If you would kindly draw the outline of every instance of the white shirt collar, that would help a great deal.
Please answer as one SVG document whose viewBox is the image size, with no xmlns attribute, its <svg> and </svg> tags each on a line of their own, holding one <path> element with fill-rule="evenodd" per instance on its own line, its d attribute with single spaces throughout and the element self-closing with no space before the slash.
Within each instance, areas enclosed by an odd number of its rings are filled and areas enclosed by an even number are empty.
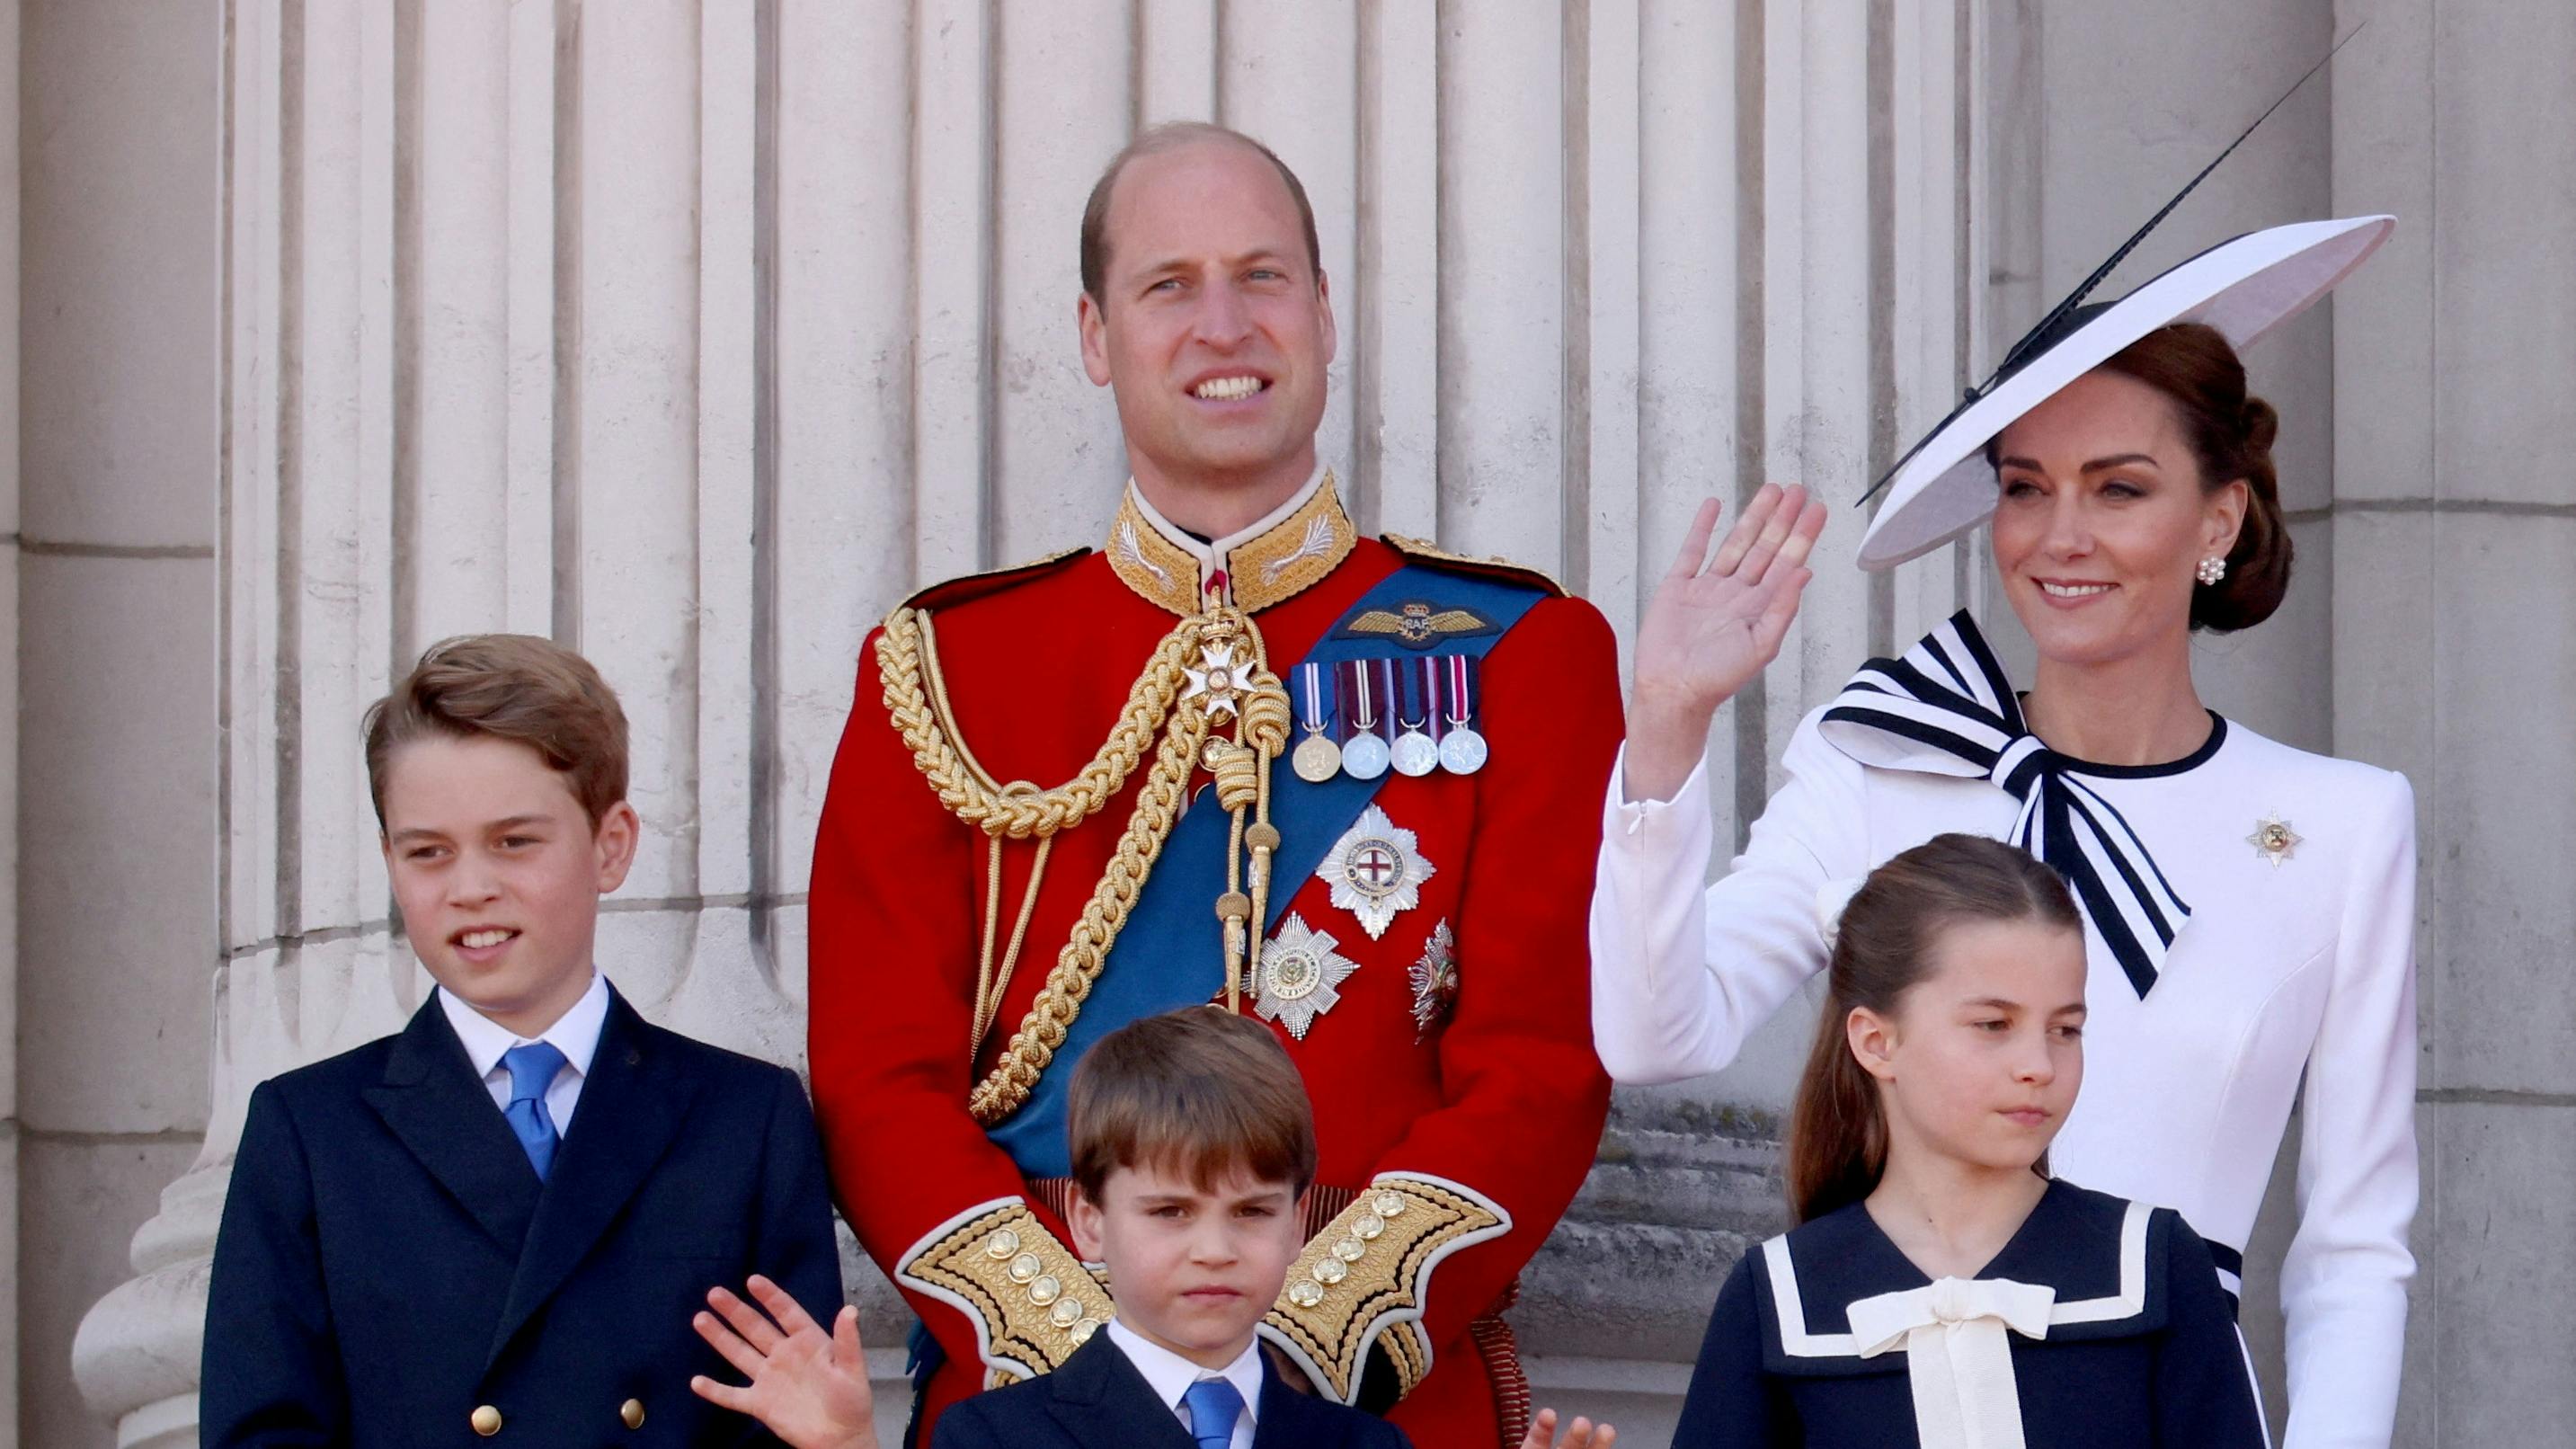
<svg viewBox="0 0 2576 1449">
<path fill-rule="evenodd" d="M 499 1066 L 506 1051 L 537 1039 L 555 1045 L 578 1076 L 586 1077 L 605 1023 L 609 998 L 606 980 L 594 967 L 587 990 L 563 1015 L 534 1039 L 519 1037 L 443 988 L 436 992 L 446 1017 L 462 1043 L 478 1077 L 487 1077 Z"/>
<path fill-rule="evenodd" d="M 1114 1318 L 1106 1325 L 1111 1340 L 1124 1352 L 1159 1400 L 1178 1411 L 1190 1386 L 1201 1379 L 1221 1377 L 1233 1384 L 1242 1398 L 1247 1415 L 1256 1422 L 1263 1375 L 1258 1338 L 1221 1371 L 1211 1371 L 1149 1340 Z"/>
<path fill-rule="evenodd" d="M 1224 538 L 1204 542 L 1165 518 L 1148 500 L 1131 476 L 1127 489 L 1138 511 L 1160 535 L 1198 561 L 1200 569 L 1199 590 L 1201 594 L 1235 548 L 1256 539 L 1282 524 L 1310 501 L 1329 471 L 1321 459 L 1305 484 L 1272 512 Z"/>
</svg>

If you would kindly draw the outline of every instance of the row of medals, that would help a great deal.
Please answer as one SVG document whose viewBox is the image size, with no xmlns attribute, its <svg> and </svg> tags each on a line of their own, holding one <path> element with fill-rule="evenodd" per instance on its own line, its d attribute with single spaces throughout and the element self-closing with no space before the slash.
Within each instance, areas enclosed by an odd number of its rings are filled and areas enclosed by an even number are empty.
<svg viewBox="0 0 2576 1449">
<path fill-rule="evenodd" d="M 1461 720 L 1449 719 L 1442 737 L 1436 743 L 1419 724 L 1408 725 L 1391 745 L 1375 729 L 1364 728 L 1346 743 L 1336 744 L 1319 722 L 1301 721 L 1308 734 L 1292 751 L 1291 766 L 1300 778 L 1314 784 L 1326 782 L 1339 773 L 1363 780 L 1377 779 L 1391 769 L 1408 777 L 1422 777 L 1440 768 L 1457 775 L 1471 775 L 1482 768 L 1488 757 L 1487 743 L 1480 733 Z"/>
</svg>

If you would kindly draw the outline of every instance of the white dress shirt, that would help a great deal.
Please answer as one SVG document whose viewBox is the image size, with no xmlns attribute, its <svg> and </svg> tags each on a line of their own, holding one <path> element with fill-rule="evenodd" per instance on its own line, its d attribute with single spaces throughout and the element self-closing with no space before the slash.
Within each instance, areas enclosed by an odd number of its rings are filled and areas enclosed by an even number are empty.
<svg viewBox="0 0 2576 1449">
<path fill-rule="evenodd" d="M 566 1059 L 543 1097 L 558 1134 L 567 1132 L 604 1025 L 609 998 L 606 980 L 594 968 L 587 991 L 556 1021 L 535 1039 L 519 1037 L 442 988 L 437 993 L 444 1012 L 497 1106 L 506 1110 L 511 1094 L 511 1081 L 502 1057 L 512 1048 L 541 1040 L 554 1045 Z"/>
<path fill-rule="evenodd" d="M 1170 1405 L 1184 1431 L 1191 1429 L 1190 1413 L 1183 1401 L 1188 1389 L 1201 1379 L 1225 1379 L 1240 1393 L 1244 1406 L 1232 1430 L 1229 1449 L 1251 1449 L 1263 1377 L 1258 1338 L 1222 1370 L 1207 1369 L 1146 1339 L 1113 1317 L 1106 1330 L 1112 1342 L 1127 1356 L 1160 1401 Z"/>
<path fill-rule="evenodd" d="M 2294 1104 L 2302 1104 L 2297 1229 L 2280 1272 L 2291 1408 L 2284 1449 L 2386 1449 L 2393 1432 L 2418 1189 L 2415 1139 L 2414 808 L 2404 777 L 2365 765 L 2295 750 L 2227 721 L 2214 745 L 2171 767 L 2074 769 L 2125 818 L 2192 913 L 2144 999 L 2091 932 L 2085 1083 L 2050 1156 L 2056 1172 L 2078 1185 L 2177 1210 L 2209 1241 L 2243 1251 Z M 2007 837 L 2018 802 L 1989 780 L 1863 766 L 1822 736 L 1819 710 L 1801 722 L 1783 757 L 1784 778 L 1725 876 L 1705 886 L 1714 843 L 1708 780 L 1697 770 L 1670 802 L 1625 803 L 1624 761 L 1611 779 L 1590 929 L 1596 1049 L 1616 1080 L 1657 1083 L 1715 1071 L 1829 959 L 1818 914 L 1890 857 L 1947 830 Z M 2265 817 L 2281 818 L 2302 838 L 2277 864 L 2247 839 Z"/>
</svg>

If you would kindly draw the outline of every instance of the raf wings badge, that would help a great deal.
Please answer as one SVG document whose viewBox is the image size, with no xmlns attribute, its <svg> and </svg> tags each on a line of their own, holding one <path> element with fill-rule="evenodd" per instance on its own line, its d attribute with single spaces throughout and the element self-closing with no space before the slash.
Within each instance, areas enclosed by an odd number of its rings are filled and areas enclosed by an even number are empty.
<svg viewBox="0 0 2576 1449">
<path fill-rule="evenodd" d="M 1317 1017 L 1338 1005 L 1338 985 L 1358 969 L 1358 964 L 1336 952 L 1337 940 L 1331 933 L 1313 931 L 1292 911 L 1261 954 L 1256 984 L 1255 1014 L 1281 1023 L 1301 1042 Z"/>
<path fill-rule="evenodd" d="M 1315 875 L 1329 884 L 1333 906 L 1353 912 L 1373 940 L 1382 936 L 1397 914 L 1419 904 L 1419 886 L 1435 873 L 1435 867 L 1420 854 L 1415 832 L 1394 825 L 1381 807 L 1371 804 L 1328 853 Z"/>
<path fill-rule="evenodd" d="M 1446 640 L 1492 635 L 1500 632 L 1497 624 L 1470 608 L 1445 608 L 1430 602 L 1407 601 L 1395 609 L 1371 609 L 1358 614 L 1329 637 L 1342 640 L 1386 640 L 1414 650 L 1426 650 Z"/>
</svg>

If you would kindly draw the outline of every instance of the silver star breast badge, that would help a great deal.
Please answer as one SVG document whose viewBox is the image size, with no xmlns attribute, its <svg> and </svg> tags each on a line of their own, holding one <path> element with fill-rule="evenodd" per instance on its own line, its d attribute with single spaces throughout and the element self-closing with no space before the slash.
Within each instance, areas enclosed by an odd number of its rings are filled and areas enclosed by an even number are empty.
<svg viewBox="0 0 2576 1449">
<path fill-rule="evenodd" d="M 1336 953 L 1337 940 L 1332 934 L 1312 930 L 1292 911 L 1263 950 L 1256 980 L 1255 1013 L 1266 1020 L 1282 1023 L 1295 1039 L 1303 1040 L 1316 1017 L 1330 1011 L 1339 1002 L 1337 986 L 1359 968 L 1358 964 Z"/>
<path fill-rule="evenodd" d="M 1454 1005 L 1459 986 L 1454 933 L 1445 919 L 1435 926 L 1419 959 L 1408 969 L 1413 990 L 1412 1012 L 1417 1025 L 1417 1044 L 1426 1040 L 1433 1027 L 1445 1017 Z"/>
<path fill-rule="evenodd" d="M 1332 905 L 1355 914 L 1372 939 L 1380 938 L 1399 912 L 1418 906 L 1420 885 L 1435 873 L 1435 867 L 1421 855 L 1415 832 L 1394 825 L 1382 809 L 1372 803 L 1333 847 L 1315 873 L 1330 886 Z"/>
<path fill-rule="evenodd" d="M 2289 860 L 2303 840 L 2291 827 L 2288 822 L 2273 814 L 2260 819 L 2246 841 L 2255 848 L 2259 856 L 2276 868 Z"/>
<path fill-rule="evenodd" d="M 1204 646 L 1199 667 L 1183 667 L 1189 682 L 1182 695 L 1184 701 L 1206 697 L 1205 708 L 1211 718 L 1234 714 L 1238 708 L 1238 693 L 1249 685 L 1250 666 L 1235 663 L 1235 644 Z"/>
</svg>

